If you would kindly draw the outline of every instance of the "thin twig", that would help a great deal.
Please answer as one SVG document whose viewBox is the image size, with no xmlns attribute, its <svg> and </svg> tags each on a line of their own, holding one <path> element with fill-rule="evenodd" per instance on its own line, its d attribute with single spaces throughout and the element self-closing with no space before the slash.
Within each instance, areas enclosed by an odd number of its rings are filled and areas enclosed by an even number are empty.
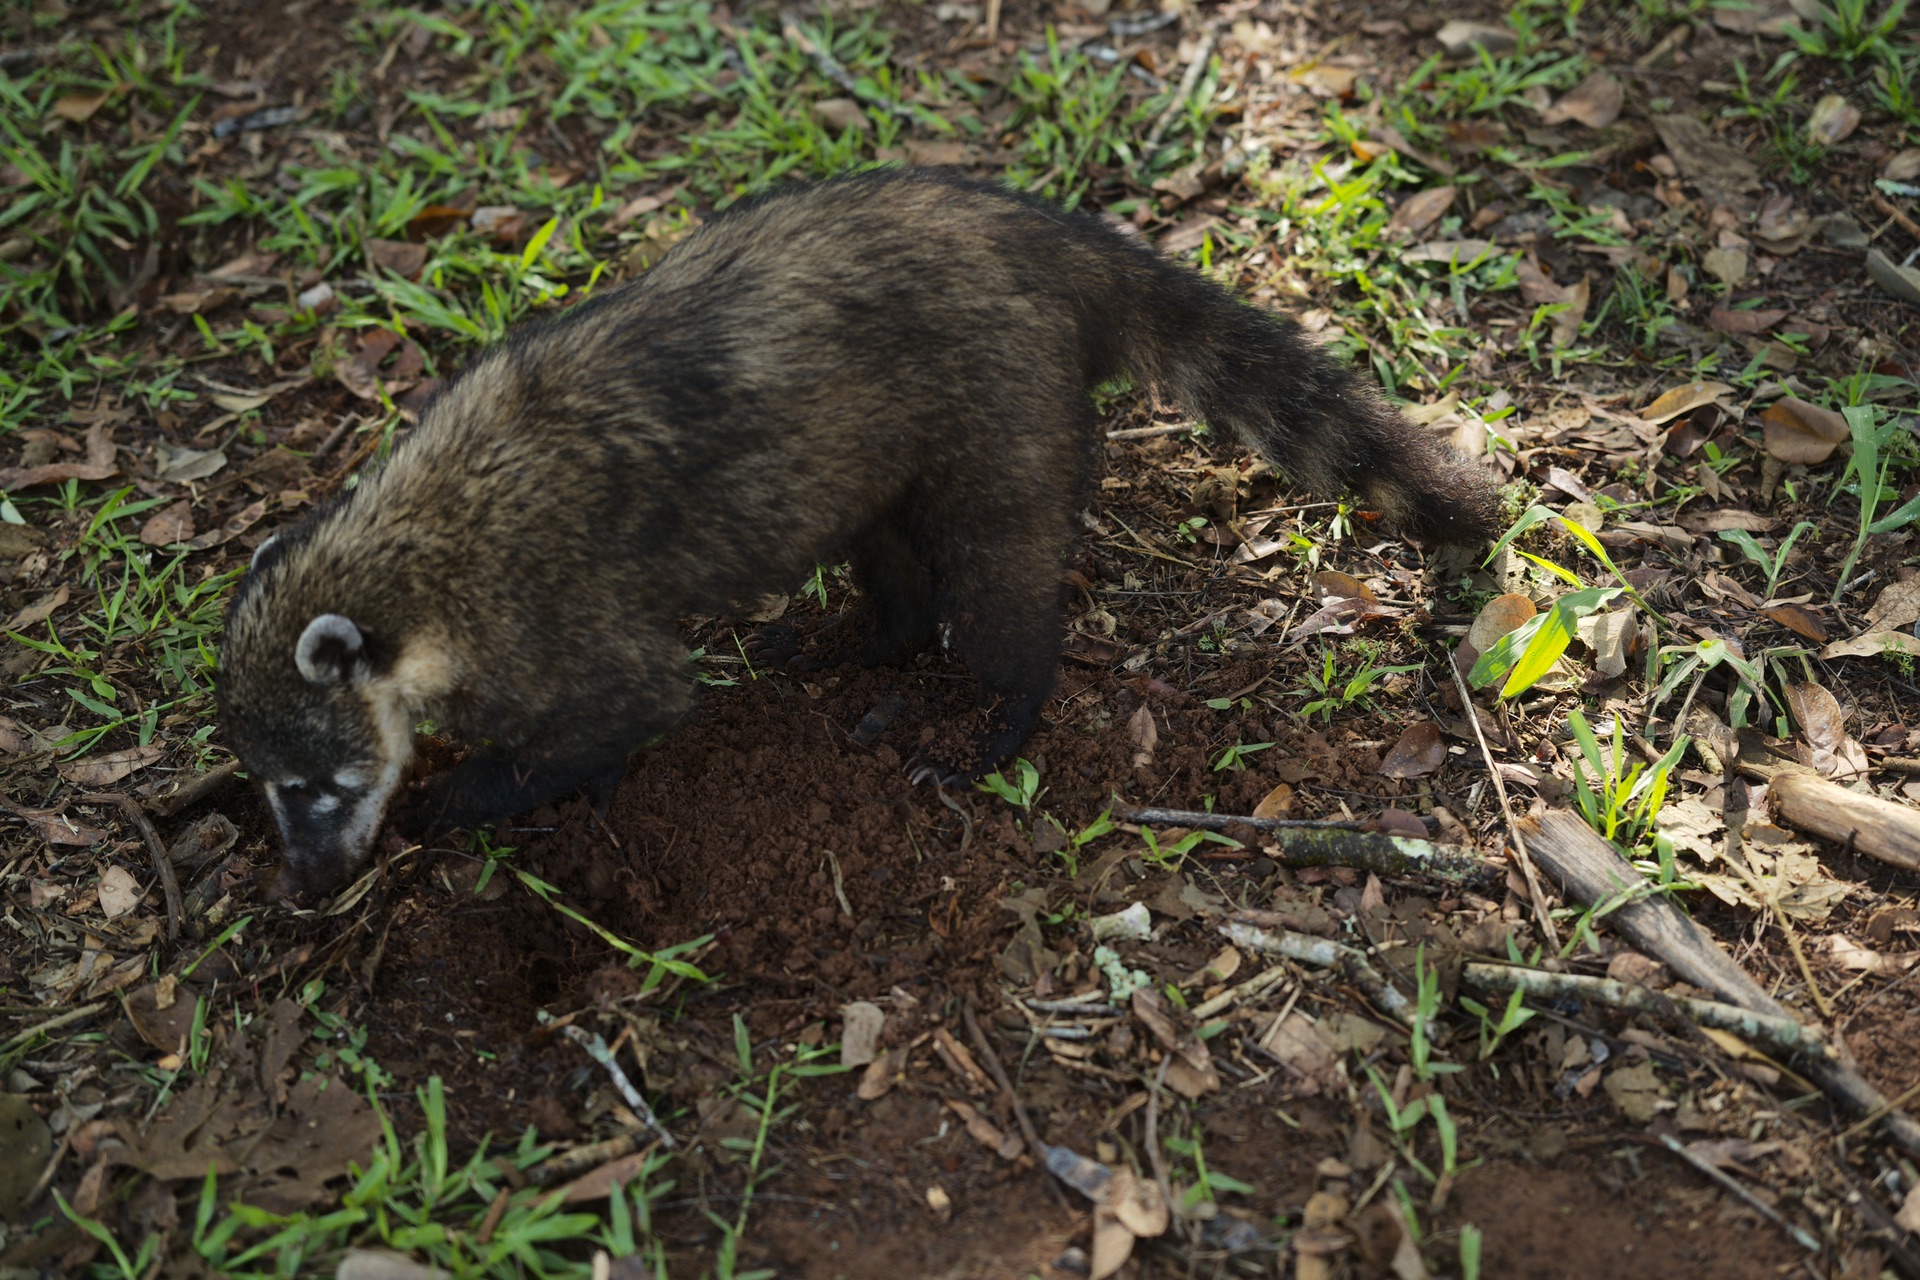
<svg viewBox="0 0 1920 1280">
<path fill-rule="evenodd" d="M 673 1136 L 660 1122 L 650 1105 L 634 1086 L 601 1036 L 570 1024 L 560 1028 L 561 1032 L 578 1044 L 606 1070 L 617 1090 L 647 1129 L 654 1133 L 665 1147 L 673 1149 L 677 1144 Z"/>
<path fill-rule="evenodd" d="M 0 1058 L 28 1044 L 37 1036 L 83 1020 L 107 1007 L 107 1003 L 102 1001 L 72 1009 L 20 1031 L 0 1045 Z"/>
<path fill-rule="evenodd" d="M 148 848 L 163 889 L 168 919 L 168 938 L 171 943 L 178 940 L 184 915 L 180 888 L 172 867 L 168 850 L 146 814 L 131 796 L 123 793 L 85 793 L 79 799 L 85 803 L 117 806 L 139 830 Z"/>
<path fill-rule="evenodd" d="M 1821 1243 L 1803 1229 L 1789 1223 L 1772 1207 L 1739 1182 L 1714 1165 L 1695 1154 L 1669 1134 L 1663 1133 L 1658 1136 L 1663 1145 L 1697 1170 L 1733 1194 L 1777 1226 L 1804 1249 L 1817 1253 L 1823 1249 Z"/>
<path fill-rule="evenodd" d="M 1518 828 L 1497 762 L 1493 758 L 1468 687 L 1456 661 L 1449 655 L 1446 661 L 1462 703 L 1463 710 L 1472 726 L 1495 789 L 1516 853 L 1516 859 L 1522 870 L 1543 942 L 1550 952 L 1558 952 L 1560 942 L 1544 897 L 1535 868 Z"/>
<path fill-rule="evenodd" d="M 821 44 L 814 40 L 793 14 L 783 11 L 780 16 L 783 36 L 811 58 L 821 73 L 854 98 L 911 122 L 917 121 L 917 115 L 909 106 L 884 99 L 862 89 L 853 75 Z"/>
<path fill-rule="evenodd" d="M 984 1032 L 978 1020 L 973 1000 L 969 998 L 961 1003 L 962 1018 L 979 1057 L 1007 1099 L 1029 1149 L 1044 1166 L 1047 1150 L 1018 1096 L 993 1045 Z M 1072 1208 L 1054 1178 L 1046 1178 L 1062 1210 L 1072 1213 Z"/>
<path fill-rule="evenodd" d="M 1494 890 L 1505 881 L 1505 867 L 1458 846 L 1435 843 L 1426 839 L 1350 829 L 1354 823 L 1249 818 L 1192 811 L 1159 809 L 1117 809 L 1113 816 L 1126 821 L 1176 825 L 1222 830 L 1242 823 L 1266 834 L 1273 842 L 1262 847 L 1279 864 L 1292 868 L 1339 866 L 1353 868 L 1391 877 L 1427 877 L 1478 891 Z"/>
<path fill-rule="evenodd" d="M 1920 225 L 1876 191 L 1871 197 L 1876 208 L 1888 215 L 1916 240 L 1920 242 Z"/>
<path fill-rule="evenodd" d="M 1159 147 L 1165 134 L 1175 117 L 1192 94 L 1211 59 L 1218 40 L 1218 27 L 1210 25 L 1204 34 L 1194 57 L 1187 67 L 1172 99 L 1155 122 L 1142 149 L 1142 155 L 1150 160 Z"/>
</svg>

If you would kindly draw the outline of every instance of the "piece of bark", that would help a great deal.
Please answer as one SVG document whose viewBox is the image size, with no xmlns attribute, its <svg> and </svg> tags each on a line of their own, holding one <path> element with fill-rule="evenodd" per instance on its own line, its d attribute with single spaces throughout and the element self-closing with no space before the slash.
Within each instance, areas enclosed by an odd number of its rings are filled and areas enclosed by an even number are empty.
<svg viewBox="0 0 1920 1280">
<path fill-rule="evenodd" d="M 1773 998 L 1728 955 L 1706 931 L 1666 898 L 1641 896 L 1609 912 L 1606 921 L 1644 952 L 1667 964 L 1676 975 L 1740 1007 L 1778 1017 L 1796 1016 Z M 1607 842 L 1571 811 L 1557 810 L 1520 822 L 1537 864 L 1555 880 L 1568 898 L 1589 905 L 1616 900 L 1624 890 L 1640 891 L 1646 880 Z M 1837 1062 L 1800 1058 L 1801 1067 L 1829 1096 L 1861 1115 L 1885 1112 L 1880 1121 L 1887 1136 L 1909 1152 L 1920 1156 L 1920 1125 L 1901 1111 L 1885 1111 L 1888 1100 L 1859 1073 L 1841 1037 L 1832 1034 L 1827 1039 L 1839 1055 Z"/>
<path fill-rule="evenodd" d="M 1768 753 L 1762 740 L 1750 733 L 1741 734 L 1738 768 L 1743 776 L 1769 784 L 1772 811 L 1786 823 L 1843 844 L 1876 859 L 1907 870 L 1920 870 L 1920 812 L 1840 785 L 1799 764 L 1782 760 Z"/>
</svg>

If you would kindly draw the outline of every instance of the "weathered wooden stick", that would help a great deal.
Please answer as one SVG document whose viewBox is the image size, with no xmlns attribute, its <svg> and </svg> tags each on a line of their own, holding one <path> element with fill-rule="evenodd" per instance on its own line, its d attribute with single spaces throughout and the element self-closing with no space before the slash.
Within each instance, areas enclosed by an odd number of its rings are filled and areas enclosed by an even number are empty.
<svg viewBox="0 0 1920 1280">
<path fill-rule="evenodd" d="M 1619 931 L 1691 984 L 1711 990 L 1732 1004 L 1774 1017 L 1793 1018 L 1792 1013 L 1773 998 L 1713 941 L 1711 935 L 1665 898 L 1638 896 L 1613 909 L 1606 917 Z M 1646 880 L 1576 814 L 1559 809 L 1522 821 L 1529 847 L 1539 865 L 1560 884 L 1566 897 L 1589 905 L 1617 900 L 1625 893 L 1640 894 Z M 1885 1106 L 1885 1097 L 1858 1072 L 1842 1041 L 1832 1040 L 1838 1060 L 1806 1059 L 1806 1071 L 1824 1091 L 1851 1110 L 1865 1115 Z M 1920 1156 L 1920 1125 L 1903 1113 L 1891 1110 L 1882 1120 L 1887 1136 L 1910 1152 Z"/>
<path fill-rule="evenodd" d="M 1714 1027 L 1769 1046 L 1775 1050 L 1826 1059 L 1837 1059 L 1837 1054 L 1820 1031 L 1790 1017 L 1780 1017 L 1726 1003 L 1660 993 L 1643 986 L 1595 976 L 1549 972 L 1516 966 L 1469 962 L 1462 971 L 1462 982 L 1487 991 L 1507 992 L 1517 990 L 1546 1001 L 1570 997 L 1631 1011 L 1669 1017 L 1677 1014 L 1698 1025 Z"/>
<path fill-rule="evenodd" d="M 1114 817 L 1123 821 L 1222 830 L 1242 824 L 1273 838 L 1278 863 L 1292 868 L 1340 866 L 1396 877 L 1427 877 L 1457 886 L 1490 892 L 1498 891 L 1505 882 L 1505 868 L 1464 848 L 1415 838 L 1352 830 L 1324 823 L 1246 817 L 1183 810 L 1115 808 Z"/>
<path fill-rule="evenodd" d="M 1771 776 L 1770 791 L 1773 812 L 1787 823 L 1849 846 L 1878 860 L 1908 870 L 1920 870 L 1920 812 L 1846 788 L 1809 771 L 1781 769 Z"/>
<path fill-rule="evenodd" d="M 1364 951 L 1330 940 L 1281 928 L 1266 927 L 1260 922 L 1265 912 L 1240 912 L 1228 917 L 1219 926 L 1219 931 L 1237 945 L 1265 954 L 1285 957 L 1299 963 L 1333 969 L 1367 995 L 1382 1010 L 1411 1030 L 1418 1018 L 1418 1008 L 1376 969 Z M 1437 1027 L 1427 1027 L 1428 1036 L 1437 1036 Z"/>
<path fill-rule="evenodd" d="M 1907 870 L 1920 870 L 1920 811 L 1843 787 L 1796 763 L 1782 760 L 1768 752 L 1763 741 L 1751 732 L 1741 734 L 1738 770 L 1744 777 L 1769 783 L 1773 812 L 1788 824 L 1847 845 L 1873 858 Z"/>
</svg>

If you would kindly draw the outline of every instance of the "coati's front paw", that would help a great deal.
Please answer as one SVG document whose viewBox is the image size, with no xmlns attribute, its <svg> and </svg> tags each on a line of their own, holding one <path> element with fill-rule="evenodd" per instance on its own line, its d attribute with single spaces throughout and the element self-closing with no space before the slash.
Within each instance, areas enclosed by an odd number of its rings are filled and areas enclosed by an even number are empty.
<svg viewBox="0 0 1920 1280">
<path fill-rule="evenodd" d="M 740 641 L 746 659 L 755 666 L 764 669 L 781 669 L 800 666 L 803 659 L 801 638 L 797 630 L 789 625 L 781 623 L 769 623 L 758 628 Z"/>
</svg>

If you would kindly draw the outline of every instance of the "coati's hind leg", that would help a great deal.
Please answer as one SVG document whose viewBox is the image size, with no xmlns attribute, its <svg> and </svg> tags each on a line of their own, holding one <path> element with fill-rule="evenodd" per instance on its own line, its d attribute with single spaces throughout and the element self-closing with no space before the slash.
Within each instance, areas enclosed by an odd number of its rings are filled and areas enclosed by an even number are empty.
<svg viewBox="0 0 1920 1280">
<path fill-rule="evenodd" d="M 954 782 L 992 772 L 1013 757 L 1039 722 L 1041 711 L 1057 683 L 1063 640 L 1061 569 L 1072 507 L 1078 496 L 1073 468 L 1060 459 L 1045 459 L 1037 469 L 994 465 L 991 476 L 981 476 L 990 489 L 962 485 L 959 492 L 971 500 L 949 511 L 955 531 L 941 542 L 940 611 L 950 624 L 952 648 L 979 679 L 982 724 L 973 741 L 973 759 L 957 766 L 929 761 L 914 769 L 915 777 Z"/>
</svg>

